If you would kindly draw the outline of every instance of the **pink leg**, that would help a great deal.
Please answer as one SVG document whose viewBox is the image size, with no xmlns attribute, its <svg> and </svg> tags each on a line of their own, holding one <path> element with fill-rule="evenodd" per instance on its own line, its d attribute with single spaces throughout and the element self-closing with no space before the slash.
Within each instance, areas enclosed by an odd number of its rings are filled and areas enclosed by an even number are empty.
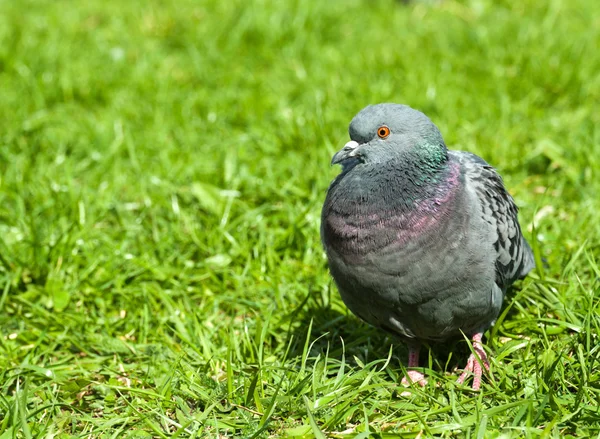
<svg viewBox="0 0 600 439">
<path fill-rule="evenodd" d="M 489 364 L 488 359 L 481 342 L 483 333 L 477 333 L 472 336 L 472 344 L 474 353 L 471 354 L 468 359 L 467 364 L 464 369 L 462 374 L 458 377 L 457 383 L 463 384 L 468 375 L 472 373 L 474 377 L 472 386 L 473 390 L 479 390 L 481 383 L 481 379 L 483 372 L 483 368 L 489 372 Z"/>
<path fill-rule="evenodd" d="M 401 384 L 406 387 L 410 386 L 411 383 L 417 383 L 422 386 L 426 385 L 427 381 L 423 373 L 413 370 L 408 370 L 407 375 L 402 379 Z M 418 367 L 419 359 L 419 354 L 420 348 L 419 344 L 409 344 L 409 351 L 408 368 Z"/>
</svg>

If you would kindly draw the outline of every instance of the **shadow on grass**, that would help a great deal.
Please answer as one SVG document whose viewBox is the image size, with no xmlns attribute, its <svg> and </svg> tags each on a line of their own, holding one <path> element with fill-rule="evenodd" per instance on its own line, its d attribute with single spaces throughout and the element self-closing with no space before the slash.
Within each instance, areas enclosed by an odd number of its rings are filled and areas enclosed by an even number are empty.
<svg viewBox="0 0 600 439">
<path fill-rule="evenodd" d="M 361 361 L 366 362 L 381 358 L 385 358 L 388 354 L 391 346 L 401 346 L 402 343 L 385 333 L 363 322 L 349 312 L 345 313 L 330 307 L 322 307 L 308 306 L 296 317 L 291 334 L 296 341 L 293 345 L 290 355 L 299 356 L 303 355 L 307 341 L 311 356 L 318 354 L 327 355 L 331 358 L 341 359 L 344 354 L 349 360 L 355 356 Z"/>
<path fill-rule="evenodd" d="M 393 349 L 390 367 L 397 369 L 400 364 L 406 366 L 408 357 L 407 345 L 403 340 L 364 322 L 355 316 L 338 301 L 330 301 L 326 304 L 321 303 L 316 292 L 309 292 L 306 298 L 292 313 L 288 314 L 290 328 L 288 340 L 292 338 L 291 348 L 288 354 L 289 358 L 302 357 L 307 348 L 309 357 L 324 356 L 341 360 L 344 355 L 348 364 L 357 365 L 356 359 L 365 364 L 372 361 L 388 357 L 391 348 Z M 432 368 L 442 373 L 454 373 L 465 365 L 471 352 L 469 346 L 461 335 L 443 342 L 431 343 L 423 343 L 421 350 L 420 367 L 428 367 L 430 355 Z M 521 288 L 511 288 L 507 294 L 501 313 L 505 312 L 507 307 Z M 514 306 L 509 309 L 503 321 L 513 321 L 519 313 Z M 486 331 L 486 336 L 490 335 L 492 331 Z M 484 344 L 489 341 L 484 337 Z"/>
</svg>

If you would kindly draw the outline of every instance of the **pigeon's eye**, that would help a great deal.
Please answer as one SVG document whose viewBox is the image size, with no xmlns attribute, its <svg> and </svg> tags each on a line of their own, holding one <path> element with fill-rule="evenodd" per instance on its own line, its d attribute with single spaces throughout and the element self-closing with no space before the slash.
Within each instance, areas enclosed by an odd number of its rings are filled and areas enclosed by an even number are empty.
<svg viewBox="0 0 600 439">
<path fill-rule="evenodd" d="M 384 139 L 388 137 L 390 133 L 390 129 L 386 126 L 382 126 L 377 129 L 377 135 L 382 139 Z"/>
</svg>

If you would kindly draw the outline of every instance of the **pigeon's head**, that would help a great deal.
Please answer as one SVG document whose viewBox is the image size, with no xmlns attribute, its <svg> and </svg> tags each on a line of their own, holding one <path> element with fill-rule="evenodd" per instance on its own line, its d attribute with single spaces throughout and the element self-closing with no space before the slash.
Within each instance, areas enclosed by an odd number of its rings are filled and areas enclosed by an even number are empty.
<svg viewBox="0 0 600 439">
<path fill-rule="evenodd" d="M 447 157 L 447 150 L 442 137 L 438 129 L 426 115 L 405 105 L 386 103 L 368 106 L 359 112 L 352 120 L 349 126 L 350 141 L 332 157 L 332 164 L 341 164 L 345 169 L 349 164 L 368 163 L 383 163 L 395 160 L 404 160 L 408 162 L 423 162 L 431 166 L 443 162 Z"/>
</svg>

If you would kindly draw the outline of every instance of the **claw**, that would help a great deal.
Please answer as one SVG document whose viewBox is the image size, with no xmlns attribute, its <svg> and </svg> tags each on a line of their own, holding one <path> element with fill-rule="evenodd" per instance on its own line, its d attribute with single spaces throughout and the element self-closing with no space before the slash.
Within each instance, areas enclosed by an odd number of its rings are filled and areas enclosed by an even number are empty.
<svg viewBox="0 0 600 439">
<path fill-rule="evenodd" d="M 457 384 L 463 384 L 466 378 L 472 373 L 474 377 L 473 380 L 472 389 L 476 391 L 480 389 L 483 372 L 483 367 L 487 371 L 489 371 L 489 361 L 481 343 L 482 333 L 477 333 L 472 338 L 473 353 L 469 356 L 467 363 L 462 373 L 457 380 Z"/>
</svg>

